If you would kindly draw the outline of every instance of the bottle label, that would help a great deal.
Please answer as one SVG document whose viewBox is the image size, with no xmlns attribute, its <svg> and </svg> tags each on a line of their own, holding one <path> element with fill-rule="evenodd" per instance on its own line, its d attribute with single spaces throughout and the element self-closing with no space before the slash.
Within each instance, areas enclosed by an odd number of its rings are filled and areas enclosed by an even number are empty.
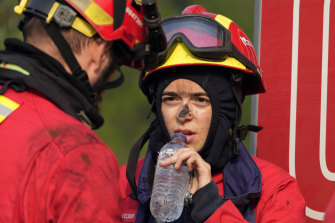
<svg viewBox="0 0 335 223">
<path fill-rule="evenodd" d="M 173 155 L 174 155 L 175 151 L 175 149 L 167 149 L 162 152 L 160 152 L 159 156 L 159 160 L 162 161 Z"/>
</svg>

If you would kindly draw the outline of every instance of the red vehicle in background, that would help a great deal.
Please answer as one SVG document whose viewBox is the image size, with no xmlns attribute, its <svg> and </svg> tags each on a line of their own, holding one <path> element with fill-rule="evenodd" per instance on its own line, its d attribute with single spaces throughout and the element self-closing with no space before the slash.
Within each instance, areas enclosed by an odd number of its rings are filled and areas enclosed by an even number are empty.
<svg viewBox="0 0 335 223">
<path fill-rule="evenodd" d="M 292 0 L 286 1 L 256 0 L 254 43 L 258 51 L 267 93 L 258 97 L 252 97 L 252 122 L 265 127 L 256 137 L 251 137 L 251 150 L 259 157 L 270 161 L 280 166 L 296 178 L 307 203 L 306 214 L 309 223 L 323 221 L 326 208 L 335 189 L 335 151 L 332 147 L 335 143 L 335 25 L 335 1 L 327 0 Z"/>
</svg>

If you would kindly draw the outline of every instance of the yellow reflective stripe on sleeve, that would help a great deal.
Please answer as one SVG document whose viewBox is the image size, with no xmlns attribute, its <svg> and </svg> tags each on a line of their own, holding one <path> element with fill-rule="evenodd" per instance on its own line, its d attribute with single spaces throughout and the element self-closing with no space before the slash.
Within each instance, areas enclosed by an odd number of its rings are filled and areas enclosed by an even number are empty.
<svg viewBox="0 0 335 223">
<path fill-rule="evenodd" d="M 0 113 L 0 123 L 3 122 L 6 118 L 4 115 L 3 117 Z"/>
<path fill-rule="evenodd" d="M 7 63 L 5 62 L 1 62 L 0 65 L 0 67 L 7 69 L 8 69 L 20 72 L 21 73 L 28 76 L 31 75 L 29 74 L 31 73 L 26 70 L 14 64 Z"/>
<path fill-rule="evenodd" d="M 21 105 L 8 98 L 2 95 L 0 95 L 0 123 L 4 121 L 8 116 L 20 106 Z"/>
<path fill-rule="evenodd" d="M 12 100 L 2 95 L 0 95 L 0 104 L 3 105 L 8 108 L 12 110 L 16 110 L 20 105 Z"/>
</svg>

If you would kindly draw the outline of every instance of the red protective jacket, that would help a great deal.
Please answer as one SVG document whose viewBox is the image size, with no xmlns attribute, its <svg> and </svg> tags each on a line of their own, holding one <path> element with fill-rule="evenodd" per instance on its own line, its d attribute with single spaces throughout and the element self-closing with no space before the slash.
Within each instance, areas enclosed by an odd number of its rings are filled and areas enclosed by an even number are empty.
<svg viewBox="0 0 335 223">
<path fill-rule="evenodd" d="M 4 95 L 0 95 L 0 111 L 6 111 L 6 106 L 2 107 L 2 102 L 9 100 L 9 104 L 18 104 L 4 119 L 0 119 L 0 161 L 1 165 L 0 172 L 0 222 L 16 222 L 35 223 L 58 222 L 120 222 L 120 189 L 118 184 L 119 170 L 116 158 L 108 148 L 97 136 L 93 131 L 77 120 L 62 111 L 36 92 L 32 91 L 26 91 L 18 93 L 9 88 Z"/>
<path fill-rule="evenodd" d="M 262 190 L 259 201 L 256 205 L 255 210 L 256 221 L 264 223 L 269 222 L 292 223 L 292 222 L 299 223 L 305 222 L 305 201 L 298 188 L 297 181 L 285 171 L 267 161 L 262 160 L 256 157 L 253 157 L 262 174 Z M 123 222 L 134 222 L 136 218 L 136 214 L 138 203 L 128 196 L 132 193 L 132 191 L 126 177 L 126 166 L 122 166 L 120 174 L 120 181 L 122 197 L 122 218 Z M 231 201 L 227 201 L 206 220 L 206 223 L 214 223 L 225 222 L 229 223 L 238 222 L 246 222 L 240 212 Z M 222 174 L 219 174 L 212 177 L 219 190 L 219 194 L 223 197 L 223 178 Z M 136 182 L 143 162 L 143 158 L 139 162 L 137 169 Z"/>
</svg>

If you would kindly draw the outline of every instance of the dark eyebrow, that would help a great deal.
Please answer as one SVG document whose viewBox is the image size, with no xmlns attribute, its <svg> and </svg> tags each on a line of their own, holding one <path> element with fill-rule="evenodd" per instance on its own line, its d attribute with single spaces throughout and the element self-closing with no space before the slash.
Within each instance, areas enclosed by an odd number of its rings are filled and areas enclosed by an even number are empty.
<svg viewBox="0 0 335 223">
<path fill-rule="evenodd" d="M 208 97 L 208 94 L 205 92 L 197 92 L 193 93 L 188 94 L 193 97 L 206 96 Z M 168 95 L 169 96 L 176 96 L 180 95 L 175 92 L 166 91 L 168 92 L 163 92 L 162 96 Z"/>
<path fill-rule="evenodd" d="M 189 95 L 197 97 L 202 96 L 207 96 L 208 98 L 208 94 L 205 92 L 195 92 L 197 93 L 192 93 Z"/>
<path fill-rule="evenodd" d="M 171 96 L 177 96 L 179 95 L 175 92 L 171 92 L 167 91 L 168 92 L 163 92 L 162 96 L 166 95 Z"/>
</svg>

